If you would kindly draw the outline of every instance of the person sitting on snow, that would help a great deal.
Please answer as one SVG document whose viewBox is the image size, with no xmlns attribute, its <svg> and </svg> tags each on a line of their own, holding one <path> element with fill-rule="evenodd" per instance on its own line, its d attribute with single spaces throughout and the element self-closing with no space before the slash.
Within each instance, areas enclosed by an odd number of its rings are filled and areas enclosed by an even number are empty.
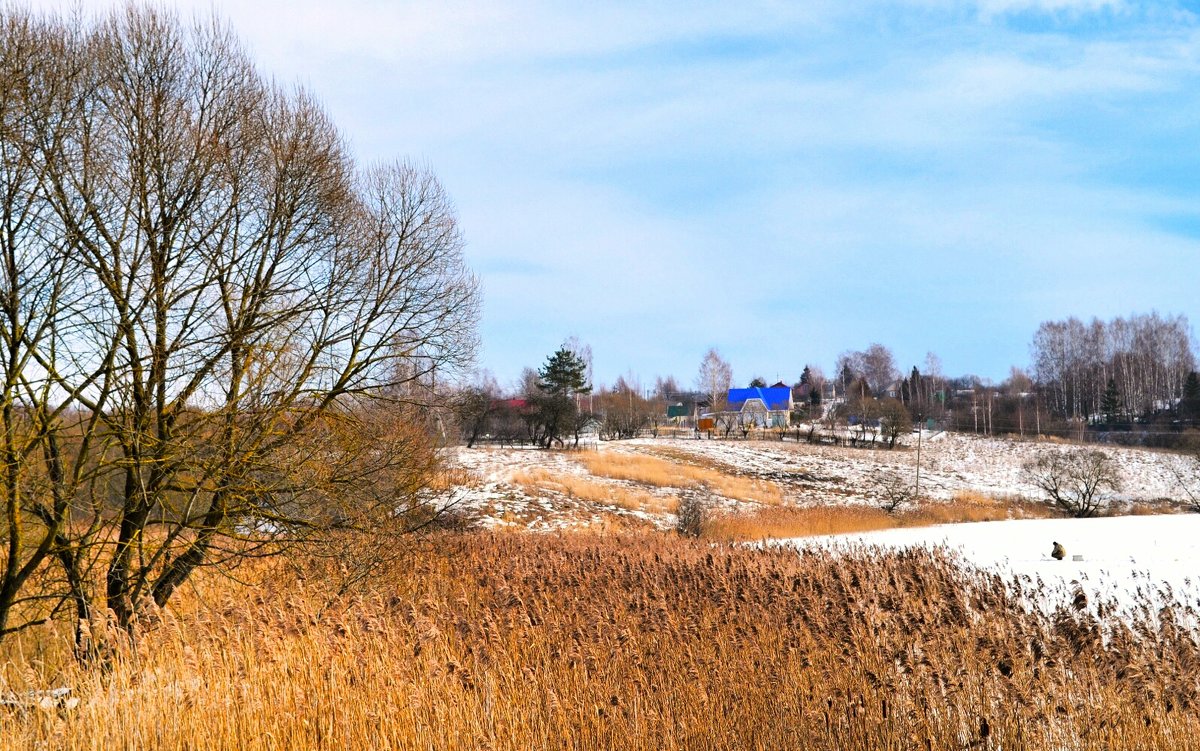
<svg viewBox="0 0 1200 751">
<path fill-rule="evenodd" d="M 1064 560 L 1066 553 L 1065 548 L 1058 542 L 1056 540 L 1053 544 L 1051 555 L 1055 560 Z"/>
</svg>

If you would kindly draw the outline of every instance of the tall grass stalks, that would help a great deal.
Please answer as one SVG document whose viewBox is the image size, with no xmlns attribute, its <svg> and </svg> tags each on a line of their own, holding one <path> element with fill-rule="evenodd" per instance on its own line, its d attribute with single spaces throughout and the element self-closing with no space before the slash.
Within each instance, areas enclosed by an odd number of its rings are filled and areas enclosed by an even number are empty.
<svg viewBox="0 0 1200 751">
<path fill-rule="evenodd" d="M 109 669 L 79 668 L 54 631 L 29 632 L 0 644 L 0 694 L 69 684 L 81 702 L 73 709 L 0 709 L 0 748 L 11 749 L 469 749 L 1157 749 L 1184 749 L 1200 735 L 1197 642 L 1171 611 L 1125 623 L 1100 616 L 1101 605 L 1065 606 L 1051 618 L 1026 610 L 997 576 L 967 572 L 943 554 L 928 552 L 838 554 L 729 547 L 653 534 L 622 536 L 476 535 L 437 537 L 435 547 L 410 555 L 358 595 L 331 598 L 319 562 L 302 569 L 264 568 L 253 589 L 204 573 L 188 596 L 144 630 L 136 644 L 111 643 Z"/>
</svg>

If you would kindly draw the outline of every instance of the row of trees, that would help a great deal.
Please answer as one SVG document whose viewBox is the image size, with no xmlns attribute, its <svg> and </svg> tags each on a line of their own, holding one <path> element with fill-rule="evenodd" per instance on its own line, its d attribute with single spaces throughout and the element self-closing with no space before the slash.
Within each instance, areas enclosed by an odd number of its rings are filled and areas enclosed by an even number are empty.
<svg viewBox="0 0 1200 751">
<path fill-rule="evenodd" d="M 808 364 L 792 386 L 793 406 L 791 422 L 810 425 L 809 439 L 832 439 L 850 426 L 881 428 L 891 445 L 917 421 L 932 420 L 946 428 L 985 434 L 1053 434 L 1084 439 L 1089 429 L 1130 428 L 1134 420 L 1160 423 L 1159 428 L 1142 427 L 1137 435 L 1109 437 L 1167 446 L 1188 440 L 1179 430 L 1200 419 L 1200 378 L 1196 374 L 1187 318 L 1153 314 L 1084 325 L 1076 319 L 1041 324 L 1033 343 L 1034 367 L 1033 375 L 1015 366 L 1001 384 L 971 376 L 947 378 L 934 353 L 902 377 L 891 350 L 877 343 L 838 355 L 833 378 L 826 378 L 820 367 Z M 749 435 L 755 423 L 727 413 L 726 395 L 733 385 L 733 365 L 714 347 L 701 358 L 692 392 L 680 390 L 674 378 L 656 378 L 654 390 L 642 390 L 633 377 L 619 379 L 612 389 L 601 387 L 576 416 L 579 421 L 597 420 L 604 438 L 626 438 L 648 430 L 658 434 L 668 404 L 684 404 L 689 414 L 714 413 L 719 433 Z M 525 420 L 527 438 L 536 433 L 536 421 Z M 520 391 L 528 400 L 539 393 L 526 384 Z M 767 380 L 758 376 L 749 380 L 749 386 L 767 386 Z"/>
<path fill-rule="evenodd" d="M 473 384 L 461 389 L 453 399 L 453 408 L 469 448 L 482 438 L 509 444 L 529 443 L 547 448 L 566 445 L 567 439 L 577 446 L 582 432 L 593 419 L 592 411 L 581 404 L 583 399 L 590 397 L 592 390 L 588 376 L 589 364 L 586 350 L 567 342 L 551 355 L 538 371 L 528 370 L 523 374 L 521 388 L 517 397 L 506 397 L 490 375 L 484 374 Z"/>
<path fill-rule="evenodd" d="M 258 72 L 229 30 L 216 21 L 185 25 L 166 12 L 132 6 L 97 20 L 0 9 L 0 356 L 0 637 L 64 614 L 84 624 L 108 610 L 128 629 L 146 607 L 163 606 L 198 567 L 299 543 L 410 529 L 429 499 L 428 482 L 437 460 L 422 416 L 440 373 L 465 365 L 474 354 L 478 285 L 462 260 L 462 242 L 449 200 L 433 174 L 403 162 L 362 169 L 352 161 L 334 124 L 309 93 L 279 86 Z"/>
<path fill-rule="evenodd" d="M 1089 426 L 1130 426 L 1132 421 L 1174 420 L 1172 431 L 1200 419 L 1200 378 L 1196 373 L 1189 325 L 1185 317 L 1151 314 L 1086 325 L 1075 318 L 1041 324 L 1033 341 L 1033 375 L 1015 367 L 1000 384 L 973 376 L 946 377 L 937 356 L 929 352 L 921 368 L 915 366 L 903 377 L 890 350 L 879 343 L 838 355 L 832 379 L 814 364 L 806 364 L 793 388 L 793 422 L 886 426 L 889 444 L 914 421 L 931 419 L 947 428 L 986 434 L 1050 434 L 1083 437 Z M 612 389 L 600 388 L 588 403 L 587 419 L 596 418 L 605 437 L 628 437 L 659 426 L 668 404 L 686 404 L 689 412 L 716 413 L 719 432 L 748 434 L 753 425 L 726 413 L 726 394 L 734 385 L 732 364 L 714 347 L 702 356 L 692 391 L 681 391 L 674 378 L 656 378 L 655 389 L 642 391 L 633 377 L 622 377 Z M 1178 442 L 1158 429 L 1136 439 L 1169 446 Z M 756 375 L 747 385 L 765 387 L 768 381 Z M 527 396 L 537 392 L 525 386 L 520 392 Z"/>
<path fill-rule="evenodd" d="M 1185 383 L 1196 367 L 1188 321 L 1181 315 L 1163 317 L 1153 313 L 1103 322 L 1097 319 L 1085 323 L 1075 318 L 1041 323 L 1032 343 L 1034 373 L 1039 387 L 1043 389 L 1051 410 L 1060 415 L 1081 419 L 1117 412 L 1139 417 L 1174 408 L 1184 394 Z"/>
</svg>

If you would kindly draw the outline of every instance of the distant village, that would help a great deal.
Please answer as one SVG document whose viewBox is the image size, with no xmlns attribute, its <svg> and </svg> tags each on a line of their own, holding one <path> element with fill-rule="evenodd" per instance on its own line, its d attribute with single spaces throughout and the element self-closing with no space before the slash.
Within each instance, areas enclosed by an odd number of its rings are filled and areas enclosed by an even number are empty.
<svg viewBox="0 0 1200 751">
<path fill-rule="evenodd" d="M 638 437 L 787 440 L 892 448 L 903 445 L 916 430 L 1038 437 L 1169 448 L 1187 447 L 1200 442 L 1200 383 L 1187 319 L 1150 314 L 1087 324 L 1075 319 L 1043 323 L 1034 336 L 1032 366 L 1016 368 L 1000 383 L 972 376 L 946 377 L 932 353 L 921 368 L 914 366 L 903 376 L 890 350 L 879 344 L 839 355 L 831 378 L 813 363 L 805 366 L 794 384 L 755 377 L 744 388 L 733 383 L 731 364 L 714 347 L 703 356 L 693 389 L 681 388 L 673 377 L 657 378 L 653 387 L 643 388 L 634 376 L 621 377 L 611 386 L 592 387 L 590 348 L 571 338 L 538 369 L 526 369 L 514 393 L 507 394 L 490 378 L 462 388 L 451 403 L 459 432 L 467 447 L 480 443 L 569 448 Z"/>
</svg>

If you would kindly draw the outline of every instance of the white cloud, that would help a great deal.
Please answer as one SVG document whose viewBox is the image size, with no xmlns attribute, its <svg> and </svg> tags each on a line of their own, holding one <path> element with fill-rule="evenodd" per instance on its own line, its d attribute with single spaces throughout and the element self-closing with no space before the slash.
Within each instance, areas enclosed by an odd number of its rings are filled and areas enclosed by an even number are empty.
<svg viewBox="0 0 1200 751">
<path fill-rule="evenodd" d="M 598 375 L 608 381 L 631 366 L 644 376 L 672 371 L 686 382 L 710 343 L 727 350 L 739 374 L 765 374 L 813 360 L 827 366 L 838 351 L 882 340 L 914 362 L 936 349 L 952 373 L 970 369 L 999 378 L 1023 358 L 1038 317 L 1157 307 L 1200 315 L 1182 277 L 1148 269 L 1197 255 L 1198 243 L 1151 220 L 1192 210 L 1200 190 L 1168 174 L 1173 162 L 1200 165 L 1195 149 L 1165 150 L 1200 138 L 1200 34 L 1195 23 L 1170 23 L 1120 2 L 984 0 L 980 3 L 600 4 L 583 7 L 525 1 L 507 4 L 300 0 L 219 4 L 268 72 L 309 83 L 365 158 L 411 155 L 428 161 L 458 201 L 472 261 L 485 271 L 485 364 L 507 379 L 523 365 L 535 365 L 570 332 L 594 345 Z M 1079 33 L 1071 23 L 1091 15 L 1125 21 Z M 1030 13 L 1050 19 L 1028 34 L 1007 21 Z M 184 12 L 209 10 L 208 0 L 179 0 Z"/>
<path fill-rule="evenodd" d="M 979 0 L 978 7 L 985 16 L 995 16 L 1020 12 L 1059 13 L 1083 14 L 1101 11 L 1120 12 L 1128 8 L 1128 3 L 1123 0 Z"/>
</svg>

